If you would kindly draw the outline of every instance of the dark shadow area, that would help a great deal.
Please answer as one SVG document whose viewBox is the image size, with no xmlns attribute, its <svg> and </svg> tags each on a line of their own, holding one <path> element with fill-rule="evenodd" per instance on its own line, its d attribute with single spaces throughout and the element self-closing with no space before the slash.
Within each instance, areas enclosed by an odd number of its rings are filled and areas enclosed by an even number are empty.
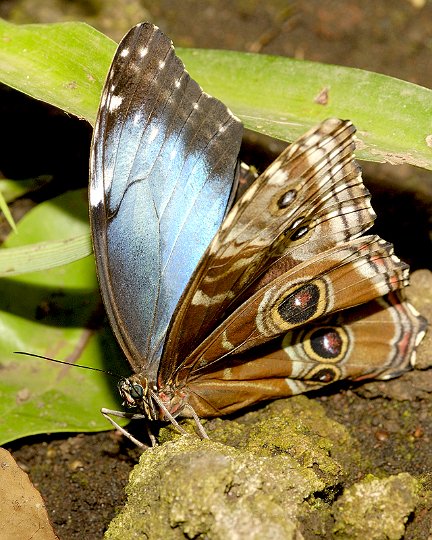
<svg viewBox="0 0 432 540">
<path fill-rule="evenodd" d="M 34 178 L 43 175 L 51 175 L 54 181 L 41 191 L 36 198 L 37 202 L 51 198 L 67 190 L 86 187 L 88 180 L 88 162 L 91 134 L 92 130 L 88 123 L 43 102 L 38 101 L 4 85 L 0 85 L 0 116 L 2 120 L 2 127 L 6 135 L 3 139 L 0 160 L 0 170 L 5 178 L 16 179 Z"/>
</svg>

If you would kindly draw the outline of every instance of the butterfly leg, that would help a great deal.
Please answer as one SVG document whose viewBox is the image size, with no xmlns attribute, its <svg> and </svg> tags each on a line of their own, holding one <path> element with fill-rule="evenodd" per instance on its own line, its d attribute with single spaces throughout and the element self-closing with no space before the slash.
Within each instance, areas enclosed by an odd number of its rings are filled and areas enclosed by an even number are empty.
<svg viewBox="0 0 432 540">
<path fill-rule="evenodd" d="M 189 410 L 197 426 L 199 432 L 201 436 L 201 438 L 205 439 L 209 439 L 209 437 L 206 432 L 202 424 L 201 423 L 200 419 L 193 408 L 193 407 L 187 404 L 185 407 L 185 409 Z"/>
<path fill-rule="evenodd" d="M 151 395 L 153 399 L 157 404 L 163 412 L 166 418 L 167 419 L 171 422 L 180 433 L 184 435 L 187 434 L 186 430 L 180 425 L 174 417 L 169 411 L 163 402 L 159 397 L 157 394 L 152 391 L 151 390 Z"/>
<path fill-rule="evenodd" d="M 146 416 L 139 414 L 130 414 L 118 411 L 102 408 L 101 411 L 102 415 L 113 425 L 115 429 L 121 433 L 137 446 L 144 449 L 149 448 L 149 446 L 141 442 L 132 435 L 111 418 L 110 414 L 111 415 L 124 418 L 135 419 L 143 419 L 147 420 Z M 147 432 L 151 442 L 151 447 L 156 446 L 156 440 L 154 436 L 150 431 L 148 423 L 146 423 Z"/>
<path fill-rule="evenodd" d="M 163 402 L 157 394 L 151 391 L 151 395 L 153 399 L 158 405 L 163 412 L 165 416 L 176 428 L 179 432 L 183 434 L 188 434 L 180 425 L 169 411 Z M 185 404 L 184 408 L 188 410 L 195 421 L 200 434 L 201 438 L 206 439 L 210 439 L 201 423 L 199 418 L 194 409 L 189 404 Z"/>
</svg>

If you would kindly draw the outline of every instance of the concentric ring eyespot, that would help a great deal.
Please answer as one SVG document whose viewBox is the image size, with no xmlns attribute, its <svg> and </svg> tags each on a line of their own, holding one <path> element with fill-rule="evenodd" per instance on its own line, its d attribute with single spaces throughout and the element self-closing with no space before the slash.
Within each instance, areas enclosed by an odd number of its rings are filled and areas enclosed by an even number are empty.
<svg viewBox="0 0 432 540">
<path fill-rule="evenodd" d="M 344 359 L 347 353 L 350 341 L 350 338 L 346 330 L 343 326 L 325 326 L 312 329 L 303 337 L 303 346 L 306 353 L 311 359 L 320 362 L 326 362 L 337 363 Z"/>
<path fill-rule="evenodd" d="M 307 372 L 305 383 L 312 385 L 326 385 L 336 381 L 341 378 L 341 373 L 339 369 L 332 365 L 320 365 L 322 366 L 317 366 L 308 373 Z"/>
<path fill-rule="evenodd" d="M 297 195 L 297 191 L 294 189 L 290 189 L 284 193 L 280 196 L 277 202 L 277 205 L 280 210 L 282 210 L 290 206 L 295 199 Z"/>
<path fill-rule="evenodd" d="M 310 230 L 309 225 L 307 224 L 303 224 L 297 228 L 290 236 L 291 241 L 296 241 L 301 239 L 305 236 L 307 235 Z"/>
<path fill-rule="evenodd" d="M 316 319 L 326 311 L 328 303 L 329 293 L 325 279 L 316 279 L 314 280 L 294 287 L 287 291 L 285 294 L 272 309 L 273 319 L 281 329 L 288 329 L 302 324 L 312 319 Z"/>
<path fill-rule="evenodd" d="M 312 231 L 314 227 L 313 221 L 310 217 L 306 216 L 300 216 L 293 221 L 283 232 L 283 237 L 291 242 L 297 242 L 299 241 L 304 242 Z"/>
</svg>

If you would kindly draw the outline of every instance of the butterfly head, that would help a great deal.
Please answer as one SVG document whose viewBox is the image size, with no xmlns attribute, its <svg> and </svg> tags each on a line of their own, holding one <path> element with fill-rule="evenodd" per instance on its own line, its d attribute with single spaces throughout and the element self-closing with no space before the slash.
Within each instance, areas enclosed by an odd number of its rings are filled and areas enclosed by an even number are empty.
<svg viewBox="0 0 432 540">
<path fill-rule="evenodd" d="M 187 402 L 187 395 L 184 391 L 167 386 L 162 390 L 157 388 L 156 384 L 151 384 L 147 378 L 136 374 L 127 378 L 123 378 L 119 381 L 118 386 L 119 392 L 123 400 L 123 406 L 137 409 L 148 418 L 152 420 L 168 420 L 172 417 L 178 416 L 183 410 Z"/>
<path fill-rule="evenodd" d="M 135 374 L 130 377 L 121 379 L 118 384 L 118 389 L 123 401 L 123 406 L 130 408 L 137 408 L 146 416 L 150 419 L 154 419 L 158 417 L 152 398 L 149 381 L 145 378 L 136 376 Z"/>
</svg>

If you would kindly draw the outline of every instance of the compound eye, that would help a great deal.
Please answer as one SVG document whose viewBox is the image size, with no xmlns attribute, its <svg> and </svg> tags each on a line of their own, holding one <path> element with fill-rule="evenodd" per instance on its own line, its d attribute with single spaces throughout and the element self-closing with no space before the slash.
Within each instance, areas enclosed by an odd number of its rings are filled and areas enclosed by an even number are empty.
<svg viewBox="0 0 432 540">
<path fill-rule="evenodd" d="M 144 395 L 144 390 L 142 386 L 142 385 L 135 383 L 131 383 L 130 386 L 129 392 L 131 397 L 136 400 L 142 400 L 142 399 Z"/>
</svg>

